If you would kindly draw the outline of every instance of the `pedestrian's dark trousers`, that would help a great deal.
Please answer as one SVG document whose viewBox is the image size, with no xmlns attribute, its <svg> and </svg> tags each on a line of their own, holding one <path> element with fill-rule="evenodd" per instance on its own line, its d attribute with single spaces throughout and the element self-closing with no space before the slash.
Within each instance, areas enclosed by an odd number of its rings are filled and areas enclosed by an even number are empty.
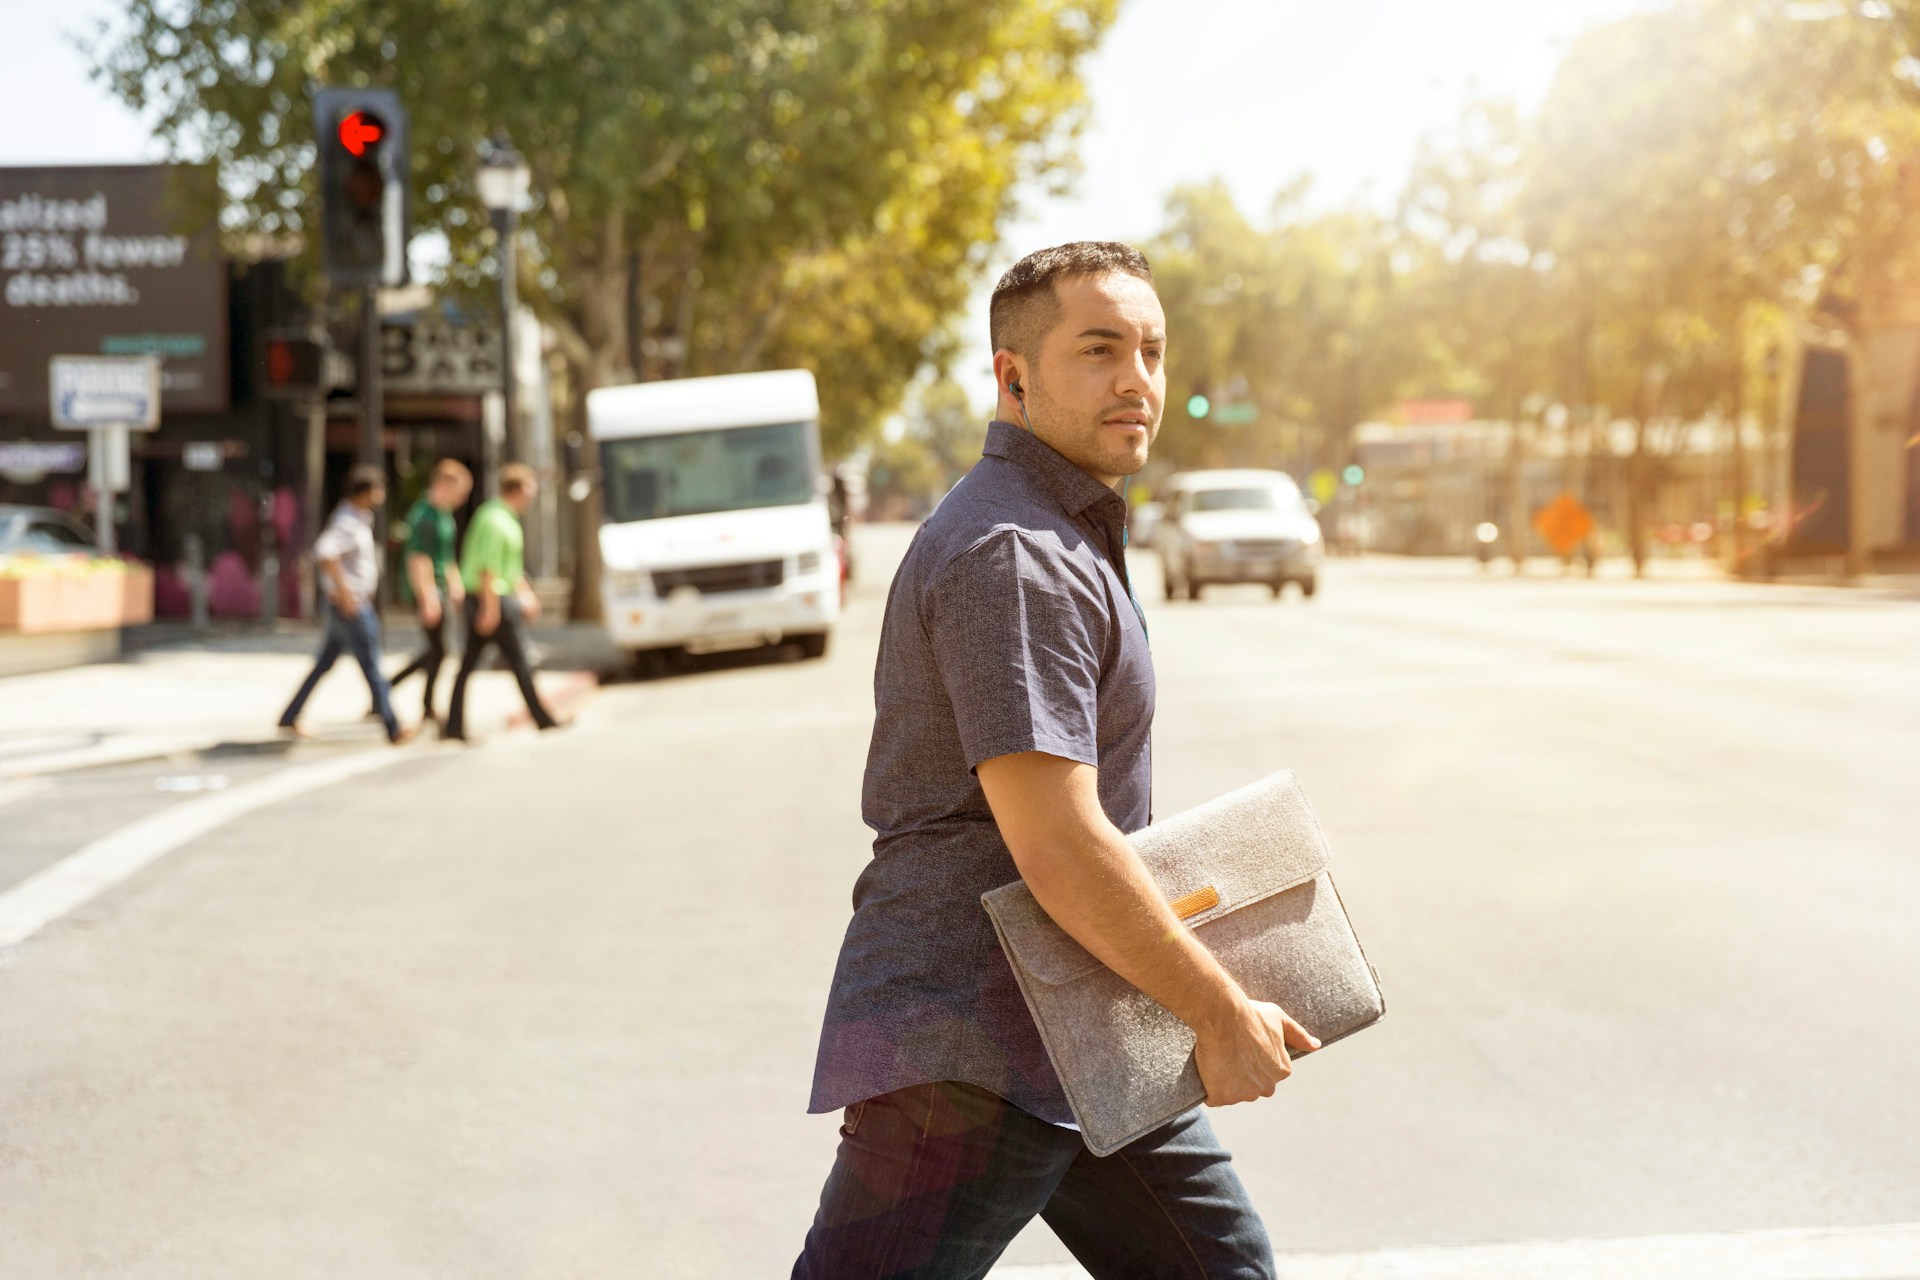
<svg viewBox="0 0 1920 1280">
<path fill-rule="evenodd" d="M 450 610 L 443 605 L 436 623 L 430 626 L 421 618 L 420 623 L 426 643 L 425 649 L 389 681 L 395 688 L 416 673 L 423 673 L 425 680 L 424 701 L 425 715 L 430 718 L 433 714 L 433 697 L 438 675 L 449 650 L 448 638 L 452 623 Z"/>
<path fill-rule="evenodd" d="M 380 637 L 379 619 L 370 604 L 365 604 L 353 615 L 344 614 L 330 599 L 325 606 L 326 623 L 322 645 L 313 668 L 280 719 L 281 726 L 290 727 L 294 725 L 319 682 L 344 652 L 352 653 L 369 684 L 374 710 L 382 722 L 390 739 L 398 736 L 399 728 L 391 703 L 389 684 L 379 665 Z"/>
<path fill-rule="evenodd" d="M 1269 1238 L 1203 1111 L 1196 1108 L 1106 1158 L 1093 1157 L 1077 1132 L 1050 1124 L 973 1085 L 943 1082 L 898 1090 L 846 1108 L 838 1153 L 792 1280 L 974 1280 L 986 1276 L 1007 1245 L 1034 1216 L 1040 1216 L 1095 1280 L 1271 1280 L 1275 1273 Z"/>
<path fill-rule="evenodd" d="M 452 691 L 446 729 L 447 735 L 457 737 L 463 734 L 466 685 L 490 646 L 497 643 L 511 666 L 532 719 L 540 729 L 552 728 L 556 722 L 539 697 L 534 681 L 529 651 L 529 638 L 523 613 L 517 599 L 511 595 L 500 597 L 500 621 L 492 635 L 480 636 L 476 625 L 479 609 L 478 593 L 466 597 L 464 612 L 467 636 L 461 662 Z"/>
</svg>

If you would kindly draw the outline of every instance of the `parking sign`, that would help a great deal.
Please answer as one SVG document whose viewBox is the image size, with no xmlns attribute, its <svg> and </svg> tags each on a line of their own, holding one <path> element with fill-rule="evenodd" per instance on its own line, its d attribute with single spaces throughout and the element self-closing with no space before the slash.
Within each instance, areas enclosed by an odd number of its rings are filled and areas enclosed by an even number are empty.
<svg viewBox="0 0 1920 1280">
<path fill-rule="evenodd" d="M 52 421 L 57 428 L 74 429 L 118 427 L 152 431 L 159 426 L 161 394 L 160 363 L 152 356 L 54 356 L 49 363 L 49 381 Z"/>
</svg>

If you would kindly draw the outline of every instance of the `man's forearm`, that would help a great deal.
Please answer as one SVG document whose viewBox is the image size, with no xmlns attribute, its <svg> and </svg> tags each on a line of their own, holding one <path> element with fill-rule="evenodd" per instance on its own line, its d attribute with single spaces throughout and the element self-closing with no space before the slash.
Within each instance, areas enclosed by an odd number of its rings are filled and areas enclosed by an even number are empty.
<svg viewBox="0 0 1920 1280">
<path fill-rule="evenodd" d="M 1025 753 L 985 761 L 976 772 L 1022 878 L 1051 918 L 1097 958 L 1200 1032 L 1237 1015 L 1247 999 L 1214 957 L 1179 920 L 1129 842 L 1107 817 L 1098 798 L 1096 769 L 1042 753 Z"/>
<path fill-rule="evenodd" d="M 418 552 L 408 555 L 408 571 L 416 601 L 422 602 L 438 598 L 438 589 L 434 577 L 431 557 Z"/>
<path fill-rule="evenodd" d="M 349 584 L 341 560 L 337 557 L 321 559 L 319 563 L 323 573 L 331 581 L 333 594 L 337 597 L 351 594 Z"/>
<path fill-rule="evenodd" d="M 1080 840 L 1056 838 L 1016 859 L 1026 883 L 1048 915 L 1098 959 L 1197 1030 L 1228 1017 L 1245 996 L 1205 946 L 1181 923 L 1124 835 L 1103 820 L 1106 830 L 1085 830 Z"/>
</svg>

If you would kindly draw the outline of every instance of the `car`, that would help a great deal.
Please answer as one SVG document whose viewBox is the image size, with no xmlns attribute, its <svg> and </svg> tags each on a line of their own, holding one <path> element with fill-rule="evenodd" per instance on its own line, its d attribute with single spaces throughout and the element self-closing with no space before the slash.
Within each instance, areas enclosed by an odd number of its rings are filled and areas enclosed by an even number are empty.
<svg viewBox="0 0 1920 1280">
<path fill-rule="evenodd" d="M 0 504 L 0 556 L 19 555 L 35 555 L 94 554 L 96 545 L 89 530 L 63 512 L 53 508 Z"/>
<path fill-rule="evenodd" d="M 1197 600 L 1205 584 L 1261 583 L 1269 586 L 1276 599 L 1289 581 L 1298 585 L 1305 596 L 1314 597 L 1324 553 L 1322 531 L 1296 482 L 1283 471 L 1236 469 L 1185 472 L 1175 475 L 1168 485 L 1167 513 L 1155 531 L 1154 541 L 1162 559 L 1165 598 Z"/>
</svg>

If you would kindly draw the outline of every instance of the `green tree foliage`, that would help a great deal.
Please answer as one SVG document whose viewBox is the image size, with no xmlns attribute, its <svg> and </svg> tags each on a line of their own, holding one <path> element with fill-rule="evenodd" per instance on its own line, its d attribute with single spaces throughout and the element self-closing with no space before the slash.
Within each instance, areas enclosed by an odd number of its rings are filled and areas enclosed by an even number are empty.
<svg viewBox="0 0 1920 1280">
<path fill-rule="evenodd" d="M 1178 192 L 1154 255 L 1176 345 L 1167 452 L 1182 462 L 1262 461 L 1295 467 L 1336 458 L 1354 421 L 1386 412 L 1404 391 L 1470 395 L 1482 415 L 1516 423 L 1515 463 L 1548 418 L 1591 443 L 1610 422 L 1633 424 L 1628 520 L 1637 558 L 1645 553 L 1640 508 L 1683 420 L 1738 421 L 1763 392 L 1765 355 L 1786 317 L 1817 312 L 1824 323 L 1845 326 L 1872 289 L 1920 274 L 1920 91 L 1920 0 L 1682 0 L 1593 30 L 1569 46 L 1542 110 L 1529 118 L 1502 104 L 1474 103 L 1452 135 L 1422 147 L 1391 226 L 1358 213 L 1303 214 L 1297 189 L 1284 194 L 1270 227 L 1254 228 L 1219 187 Z M 1258 430 L 1184 425 L 1180 409 L 1190 382 L 1217 388 L 1237 374 L 1262 408 Z"/>
<path fill-rule="evenodd" d="M 1364 211 L 1312 216 L 1304 211 L 1306 184 L 1301 181 L 1280 196 L 1267 227 L 1257 227 L 1242 214 L 1222 184 L 1183 188 L 1169 198 L 1167 227 L 1148 247 L 1169 327 L 1169 412 L 1155 453 L 1176 466 L 1271 465 L 1298 467 L 1344 463 L 1350 429 L 1395 396 L 1420 359 L 1421 336 L 1399 314 L 1401 282 L 1391 224 Z M 1214 407 L 1205 420 L 1189 420 L 1185 407 L 1190 393 L 1204 387 Z M 1252 406 L 1253 421 L 1234 421 L 1235 406 Z"/>
<path fill-rule="evenodd" d="M 130 0 L 127 15 L 97 46 L 98 72 L 125 101 L 156 119 L 159 136 L 178 154 L 221 162 L 234 232 L 297 238 L 314 212 L 309 91 L 320 84 L 392 86 L 413 116 L 417 218 L 449 241 L 455 283 L 479 284 L 491 268 L 490 236 L 472 186 L 480 141 L 504 134 L 528 157 L 536 200 L 527 218 L 524 292 L 556 326 L 585 386 L 652 376 L 803 364 L 820 374 L 832 443 L 844 449 L 877 424 L 925 359 L 941 356 L 946 324 L 978 274 L 1023 181 L 1065 168 L 1084 100 L 1077 67 L 1110 23 L 1118 0 L 493 0 L 290 0 L 266 5 L 221 0 Z"/>
</svg>

